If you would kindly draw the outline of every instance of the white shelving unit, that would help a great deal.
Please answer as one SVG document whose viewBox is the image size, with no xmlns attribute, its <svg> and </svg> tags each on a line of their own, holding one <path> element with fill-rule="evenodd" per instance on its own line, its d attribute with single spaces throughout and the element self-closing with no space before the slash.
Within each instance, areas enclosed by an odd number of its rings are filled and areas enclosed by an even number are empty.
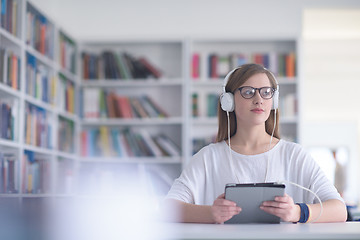
<svg viewBox="0 0 360 240">
<path fill-rule="evenodd" d="M 76 72 L 63 65 L 67 60 L 59 61 L 64 54 L 70 54 L 71 44 L 60 45 L 59 34 L 64 32 L 50 17 L 43 13 L 28 0 L 12 0 L 7 2 L 16 13 L 9 17 L 8 11 L 6 21 L 11 21 L 13 30 L 9 29 L 7 23 L 2 22 L 0 30 L 0 48 L 8 53 L 13 52 L 17 57 L 18 70 L 10 70 L 17 72 L 17 87 L 6 82 L 9 76 L 9 71 L 2 71 L 0 81 L 0 103 L 6 101 L 17 104 L 12 104 L 12 129 L 14 129 L 14 136 L 9 139 L 0 136 L 0 154 L 10 154 L 14 157 L 15 167 L 14 171 L 8 170 L 10 174 L 16 174 L 12 177 L 1 175 L 1 183 L 15 181 L 15 187 L 10 194 L 9 189 L 3 189 L 0 193 L 1 198 L 18 199 L 22 202 L 35 198 L 46 198 L 50 196 L 65 196 L 70 193 L 75 177 L 78 152 L 78 141 L 77 136 L 79 121 L 77 106 L 72 108 L 75 104 L 74 96 L 78 97 L 79 82 Z M 71 122 L 72 126 L 70 142 L 72 149 L 65 149 L 61 147 L 66 140 L 57 138 L 64 129 L 58 129 L 63 122 Z M 37 66 L 42 65 L 40 71 L 46 69 L 44 75 L 38 72 L 34 73 L 34 80 L 32 87 L 36 87 L 37 91 L 30 93 L 30 80 L 29 55 L 36 62 Z M 59 76 L 60 72 L 73 86 L 72 94 L 69 93 L 69 87 L 63 88 Z M 40 164 L 36 166 L 25 159 L 25 152 L 34 154 L 36 160 L 47 164 Z M 25 111 L 31 105 L 36 115 L 28 116 Z M 74 61 L 77 57 L 75 41 L 72 41 L 73 47 Z M 50 135 L 45 135 L 43 130 L 39 130 L 40 126 L 46 126 Z M 46 120 L 39 117 L 40 113 L 45 113 L 49 116 Z M 6 58 L 2 55 L 2 66 L 10 67 L 5 64 Z M 33 44 L 29 42 L 30 31 L 33 35 Z M 30 27 L 38 26 L 37 30 L 29 31 Z M 34 24 L 35 19 L 39 19 L 39 25 Z M 63 181 L 68 183 L 67 188 L 63 186 Z M 61 104 L 67 100 L 67 107 Z M 69 161 L 65 167 L 62 161 Z M 43 94 L 39 94 L 42 89 L 48 99 Z M 38 134 L 35 138 L 36 127 Z M 40 146 L 40 142 L 47 142 Z M 33 190 L 27 193 L 26 189 Z M 6 164 L 1 168 L 7 168 Z M 46 184 L 46 190 L 42 187 Z M 68 98 L 71 94 L 72 99 Z M 30 119 L 33 123 L 29 124 Z M 37 31 L 41 32 L 35 35 Z M 25 132 L 28 127 L 29 131 Z"/>
</svg>

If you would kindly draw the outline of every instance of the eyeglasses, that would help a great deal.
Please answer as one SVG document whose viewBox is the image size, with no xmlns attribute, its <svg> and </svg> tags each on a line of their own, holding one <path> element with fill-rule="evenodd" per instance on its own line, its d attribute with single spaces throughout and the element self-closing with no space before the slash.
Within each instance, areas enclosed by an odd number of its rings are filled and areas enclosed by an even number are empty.
<svg viewBox="0 0 360 240">
<path fill-rule="evenodd" d="M 248 86 L 238 88 L 242 97 L 246 99 L 248 99 L 252 98 L 255 94 L 258 89 L 260 96 L 264 99 L 270 99 L 273 97 L 275 90 L 274 88 L 270 87 L 252 88 L 254 87 Z"/>
</svg>

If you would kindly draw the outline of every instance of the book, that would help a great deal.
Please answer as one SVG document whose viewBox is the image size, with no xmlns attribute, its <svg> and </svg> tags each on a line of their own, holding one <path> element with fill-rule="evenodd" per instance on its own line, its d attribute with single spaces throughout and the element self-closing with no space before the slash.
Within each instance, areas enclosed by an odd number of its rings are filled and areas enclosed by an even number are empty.
<svg viewBox="0 0 360 240">
<path fill-rule="evenodd" d="M 154 78 L 160 78 L 162 75 L 161 71 L 157 68 L 144 57 L 140 57 L 139 60 L 140 63 L 147 69 L 150 74 L 147 75 L 148 78 L 151 74 Z"/>
<path fill-rule="evenodd" d="M 149 116 L 147 112 L 146 112 L 144 108 L 141 104 L 141 103 L 137 97 L 129 97 L 129 100 L 132 107 L 136 113 L 136 114 L 142 118 L 149 118 Z"/>
<path fill-rule="evenodd" d="M 192 115 L 193 117 L 197 117 L 199 116 L 198 103 L 198 95 L 197 93 L 193 93 L 192 96 Z"/>
<path fill-rule="evenodd" d="M 0 193 L 16 193 L 18 192 L 17 183 L 17 158 L 15 154 L 14 153 L 0 152 Z"/>
<path fill-rule="evenodd" d="M 158 103 L 153 100 L 153 98 L 148 95 L 146 95 L 142 97 L 151 105 L 151 106 L 157 113 L 157 117 L 161 117 L 159 118 L 165 117 L 169 117 L 169 116 L 168 112 L 161 107 Z"/>
<path fill-rule="evenodd" d="M 192 56 L 192 64 L 191 69 L 192 71 L 191 75 L 193 79 L 198 79 L 200 76 L 200 57 L 199 53 L 193 53 Z"/>
<path fill-rule="evenodd" d="M 295 77 L 296 73 L 295 72 L 295 53 L 293 52 L 291 52 L 286 55 L 286 61 L 285 59 L 286 65 L 286 74 L 284 74 L 288 77 Z"/>
<path fill-rule="evenodd" d="M 44 157 L 39 156 L 35 153 L 31 151 L 25 150 L 23 160 L 23 165 L 24 169 L 23 170 L 25 174 L 23 180 L 23 186 L 22 188 L 24 193 L 42 194 L 50 192 L 50 164 L 49 160 Z"/>
<path fill-rule="evenodd" d="M 231 69 L 230 68 L 231 66 L 230 61 L 230 57 L 227 55 L 221 55 L 217 57 L 217 67 L 216 65 L 217 73 L 217 77 L 224 78 L 226 78 L 225 77 Z"/>
<path fill-rule="evenodd" d="M 154 137 L 155 142 L 157 143 L 159 147 L 165 151 L 168 156 L 180 156 L 180 150 L 179 148 L 170 138 L 163 134 L 157 135 L 159 136 Z"/>
<path fill-rule="evenodd" d="M 99 101 L 100 90 L 96 88 L 87 88 L 83 89 L 83 99 L 84 97 L 83 106 L 83 116 L 88 119 L 99 118 L 100 114 Z"/>
<path fill-rule="evenodd" d="M 217 116 L 217 112 L 219 96 L 217 93 L 210 93 L 208 94 L 207 95 L 207 116 L 210 117 L 215 117 Z"/>
<path fill-rule="evenodd" d="M 63 117 L 59 117 L 58 138 L 58 149 L 61 151 L 69 153 L 74 153 L 75 151 L 75 147 L 74 149 L 75 144 L 74 137 L 75 139 L 74 128 L 74 122 L 70 120 Z"/>
<path fill-rule="evenodd" d="M 162 77 L 163 74 L 160 68 L 157 67 L 152 63 L 145 57 L 133 57 L 130 53 L 124 52 L 116 53 L 112 51 L 106 50 L 99 54 L 84 52 L 81 53 L 83 72 L 82 74 L 84 79 L 100 79 L 102 78 L 114 80 L 142 79 L 154 78 L 156 79 Z"/>
</svg>

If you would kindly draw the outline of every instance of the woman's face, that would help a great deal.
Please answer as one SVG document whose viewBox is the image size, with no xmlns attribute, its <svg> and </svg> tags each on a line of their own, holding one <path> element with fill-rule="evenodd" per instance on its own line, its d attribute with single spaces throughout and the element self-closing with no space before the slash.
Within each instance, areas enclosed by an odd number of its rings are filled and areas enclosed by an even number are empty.
<svg viewBox="0 0 360 240">
<path fill-rule="evenodd" d="M 251 98 L 247 99 L 241 96 L 239 89 L 234 92 L 235 106 L 235 113 L 237 118 L 237 122 L 247 126 L 252 126 L 257 125 L 264 124 L 268 118 L 272 107 L 272 98 L 268 99 L 265 99 L 260 96 L 259 90 L 255 90 L 255 95 Z M 254 88 L 271 87 L 270 81 L 268 77 L 265 73 L 258 73 L 249 78 L 241 87 L 245 86 L 249 86 Z"/>
</svg>

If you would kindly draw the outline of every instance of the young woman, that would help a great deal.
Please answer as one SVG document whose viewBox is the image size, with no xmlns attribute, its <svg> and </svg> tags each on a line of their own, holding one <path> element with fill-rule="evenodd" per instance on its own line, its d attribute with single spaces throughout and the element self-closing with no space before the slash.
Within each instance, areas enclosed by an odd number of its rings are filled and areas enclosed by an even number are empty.
<svg viewBox="0 0 360 240">
<path fill-rule="evenodd" d="M 223 111 L 219 102 L 218 115 L 219 119 L 217 143 L 208 145 L 195 154 L 178 179 L 176 179 L 165 200 L 165 205 L 175 208 L 176 212 L 171 210 L 172 220 L 183 222 L 214 223 L 223 223 L 237 214 L 241 214 L 241 207 L 223 197 L 226 183 L 248 183 L 271 182 L 286 180 L 298 184 L 314 191 L 320 198 L 323 204 L 323 211 L 319 219 L 320 205 L 314 195 L 293 185 L 286 184 L 286 195 L 276 197 L 274 201 L 264 202 L 260 208 L 264 211 L 277 216 L 287 222 L 309 222 L 315 220 L 319 222 L 338 222 L 345 221 L 347 216 L 345 204 L 335 188 L 309 154 L 305 152 L 300 145 L 280 139 L 278 123 L 278 113 L 273 105 L 273 98 L 278 88 L 276 80 L 271 72 L 257 64 L 245 64 L 229 73 L 227 79 L 225 91 L 233 94 L 234 102 L 234 110 Z M 230 142 L 231 150 L 229 149 L 228 122 L 227 114 L 229 114 L 230 130 Z M 304 220 L 304 211 L 308 213 Z"/>
</svg>

